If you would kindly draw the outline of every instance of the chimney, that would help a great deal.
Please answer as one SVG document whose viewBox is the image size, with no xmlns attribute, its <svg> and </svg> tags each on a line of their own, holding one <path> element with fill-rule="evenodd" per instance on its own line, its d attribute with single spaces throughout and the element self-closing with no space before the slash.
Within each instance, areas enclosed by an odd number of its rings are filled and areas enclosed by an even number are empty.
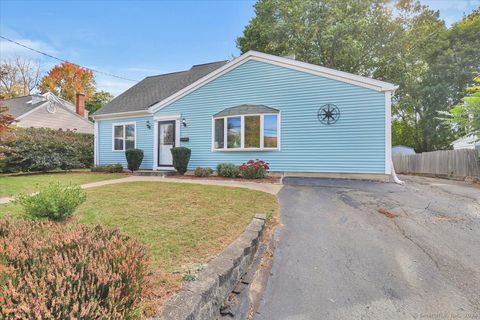
<svg viewBox="0 0 480 320">
<path fill-rule="evenodd" d="M 81 93 L 76 93 L 76 113 L 83 117 L 85 117 L 85 94 Z"/>
</svg>

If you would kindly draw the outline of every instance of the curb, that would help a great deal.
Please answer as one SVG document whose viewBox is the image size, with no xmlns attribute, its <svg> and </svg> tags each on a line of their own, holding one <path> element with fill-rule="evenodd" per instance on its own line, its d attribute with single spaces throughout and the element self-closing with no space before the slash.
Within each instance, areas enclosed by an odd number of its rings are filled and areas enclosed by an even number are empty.
<svg viewBox="0 0 480 320">
<path fill-rule="evenodd" d="M 197 280 L 187 283 L 179 292 L 166 302 L 160 314 L 150 319 L 166 320 L 168 319 L 183 320 L 195 320 L 193 319 L 206 320 L 215 319 L 220 317 L 220 309 L 224 300 L 228 297 L 247 270 L 251 263 L 258 247 L 265 228 L 265 222 L 266 216 L 263 214 L 257 214 L 252 220 L 240 237 L 230 245 L 218 256 L 210 261 L 206 269 L 199 274 Z"/>
</svg>

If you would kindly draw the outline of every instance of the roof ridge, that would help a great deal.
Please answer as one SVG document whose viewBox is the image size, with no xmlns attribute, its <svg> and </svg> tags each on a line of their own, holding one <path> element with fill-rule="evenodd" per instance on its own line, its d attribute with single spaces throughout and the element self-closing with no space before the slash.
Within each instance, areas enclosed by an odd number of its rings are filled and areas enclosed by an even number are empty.
<svg viewBox="0 0 480 320">
<path fill-rule="evenodd" d="M 34 96 L 31 94 L 29 95 L 25 95 L 21 96 L 13 97 L 6 99 L 0 99 L 0 101 L 4 101 L 16 99 L 28 97 Z"/>
<path fill-rule="evenodd" d="M 191 70 L 192 68 L 206 65 L 218 63 L 227 62 L 230 60 L 220 60 L 218 61 L 217 61 L 205 63 L 192 65 L 193 66 L 189 69 Z"/>
</svg>

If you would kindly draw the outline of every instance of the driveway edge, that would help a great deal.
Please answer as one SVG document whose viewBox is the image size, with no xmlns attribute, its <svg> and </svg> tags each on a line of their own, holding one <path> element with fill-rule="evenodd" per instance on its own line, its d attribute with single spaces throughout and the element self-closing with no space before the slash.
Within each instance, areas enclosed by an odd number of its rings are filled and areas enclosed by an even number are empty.
<svg viewBox="0 0 480 320">
<path fill-rule="evenodd" d="M 256 252 L 265 229 L 265 222 L 266 216 L 263 214 L 257 214 L 252 220 L 240 237 L 229 246 L 218 256 L 210 261 L 206 269 L 199 274 L 197 280 L 187 283 L 179 292 L 166 302 L 160 314 L 152 319 L 173 319 L 177 320 L 198 319 L 214 319 L 220 316 L 220 308 L 223 302 L 230 294 L 245 273 L 248 269 Z"/>
</svg>

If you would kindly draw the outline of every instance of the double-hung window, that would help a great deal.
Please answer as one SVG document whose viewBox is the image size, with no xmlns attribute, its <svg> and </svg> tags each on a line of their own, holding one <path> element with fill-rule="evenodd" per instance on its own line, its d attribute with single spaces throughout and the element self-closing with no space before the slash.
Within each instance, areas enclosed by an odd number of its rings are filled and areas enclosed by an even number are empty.
<svg viewBox="0 0 480 320">
<path fill-rule="evenodd" d="M 135 132 L 136 130 L 135 123 L 124 123 L 120 124 L 113 124 L 113 151 L 123 151 L 135 148 L 136 144 L 136 136 Z"/>
<path fill-rule="evenodd" d="M 214 116 L 213 121 L 213 140 L 212 144 L 213 150 L 222 151 L 247 150 L 245 151 L 266 150 L 274 150 L 279 149 L 279 132 L 280 124 L 279 113 L 265 113 L 243 114 L 236 115 L 232 107 L 228 112 L 222 112 Z M 268 111 L 275 110 L 270 108 Z"/>
</svg>

